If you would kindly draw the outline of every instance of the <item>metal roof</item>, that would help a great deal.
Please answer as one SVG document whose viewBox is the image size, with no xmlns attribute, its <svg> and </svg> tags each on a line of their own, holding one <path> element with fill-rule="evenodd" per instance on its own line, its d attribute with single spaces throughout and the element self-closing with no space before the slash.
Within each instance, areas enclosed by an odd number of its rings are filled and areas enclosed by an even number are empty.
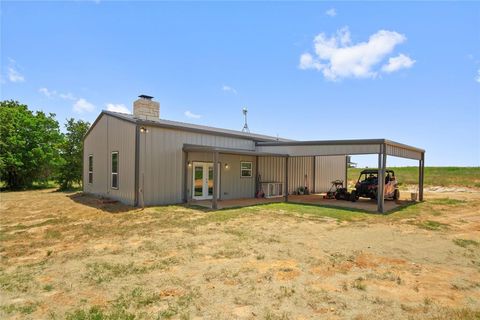
<svg viewBox="0 0 480 320">
<path fill-rule="evenodd" d="M 360 174 L 371 174 L 369 173 L 374 174 L 378 174 L 379 170 L 377 169 L 364 169 L 366 170 L 362 170 Z M 388 169 L 386 169 L 385 172 L 388 173 L 394 173 L 394 170 Z"/>
<path fill-rule="evenodd" d="M 264 142 L 257 142 L 257 146 L 292 146 L 321 145 L 377 145 L 384 144 L 394 146 L 413 151 L 423 153 L 425 152 L 425 150 L 386 139 L 352 139 L 350 140 L 322 140 L 300 141 L 286 141 Z"/>
<path fill-rule="evenodd" d="M 168 120 L 162 119 L 150 120 L 140 119 L 133 116 L 135 115 L 103 110 L 98 119 L 104 114 L 105 114 L 137 124 L 148 126 L 154 126 L 198 132 L 215 134 L 250 139 L 256 141 L 279 141 L 286 142 L 292 140 L 265 135 L 252 133 L 249 133 L 233 130 L 213 127 Z M 93 127 L 95 123 L 91 126 Z"/>
<path fill-rule="evenodd" d="M 198 150 L 203 147 L 203 151 L 217 151 L 223 153 L 248 154 L 257 155 L 298 156 L 321 155 L 354 154 L 375 154 L 380 153 L 380 150 L 364 150 L 361 152 L 355 149 L 364 146 L 385 146 L 386 154 L 394 156 L 419 160 L 424 158 L 425 150 L 386 139 L 365 139 L 343 140 L 325 140 L 297 141 L 265 135 L 244 132 L 207 126 L 174 121 L 161 119 L 151 120 L 140 119 L 131 114 L 127 114 L 104 110 L 97 118 L 85 135 L 84 139 L 103 115 L 108 115 L 137 125 L 154 126 L 179 130 L 203 133 L 247 139 L 255 141 L 257 150 L 248 151 L 236 149 L 226 149 L 203 146 L 186 145 L 185 147 Z M 336 146 L 343 150 L 322 150 L 326 148 L 330 149 Z M 322 148 L 321 153 L 317 148 Z"/>
</svg>

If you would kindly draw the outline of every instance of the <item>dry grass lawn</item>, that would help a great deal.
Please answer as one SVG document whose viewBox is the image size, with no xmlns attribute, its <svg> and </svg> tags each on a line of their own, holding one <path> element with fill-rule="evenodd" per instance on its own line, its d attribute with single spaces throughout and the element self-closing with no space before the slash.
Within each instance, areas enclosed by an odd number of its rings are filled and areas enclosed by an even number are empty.
<svg viewBox="0 0 480 320">
<path fill-rule="evenodd" d="M 386 216 L 337 209 L 279 203 L 213 212 L 180 206 L 154 207 L 141 211 L 117 204 L 100 204 L 95 198 L 77 193 L 61 193 L 50 190 L 1 193 L 1 221 L 0 318 L 6 319 L 325 319 L 480 319 L 480 195 L 478 191 L 455 193 L 426 193 L 426 202 L 405 208 Z"/>
</svg>

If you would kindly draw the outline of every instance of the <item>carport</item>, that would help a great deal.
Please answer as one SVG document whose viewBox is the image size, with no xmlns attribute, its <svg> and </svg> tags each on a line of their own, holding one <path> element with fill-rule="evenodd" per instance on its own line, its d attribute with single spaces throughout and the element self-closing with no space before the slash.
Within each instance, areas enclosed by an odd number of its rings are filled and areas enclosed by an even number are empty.
<svg viewBox="0 0 480 320">
<path fill-rule="evenodd" d="M 385 139 L 364 139 L 360 140 L 337 140 L 315 141 L 299 141 L 277 142 L 256 142 L 256 151 L 261 153 L 286 155 L 287 163 L 289 157 L 310 156 L 361 155 L 374 154 L 378 154 L 379 181 L 385 181 L 385 173 L 387 162 L 387 156 L 393 156 L 418 161 L 419 175 L 418 183 L 419 195 L 419 200 L 423 202 L 424 170 L 424 166 L 425 150 Z M 384 183 L 379 183 L 379 192 L 382 196 L 377 197 L 377 210 L 380 214 L 385 212 L 384 195 Z M 288 174 L 287 172 L 285 184 L 288 186 Z M 288 192 L 285 196 L 285 201 L 288 201 Z"/>
</svg>

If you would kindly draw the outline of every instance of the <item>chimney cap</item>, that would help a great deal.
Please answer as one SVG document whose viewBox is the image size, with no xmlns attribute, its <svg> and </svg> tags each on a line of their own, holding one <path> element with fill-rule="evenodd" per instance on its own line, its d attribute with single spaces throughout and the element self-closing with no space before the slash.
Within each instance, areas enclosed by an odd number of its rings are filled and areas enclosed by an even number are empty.
<svg viewBox="0 0 480 320">
<path fill-rule="evenodd" d="M 145 95 L 142 94 L 142 95 L 137 96 L 142 99 L 149 100 L 151 100 L 155 97 L 151 96 Z"/>
</svg>

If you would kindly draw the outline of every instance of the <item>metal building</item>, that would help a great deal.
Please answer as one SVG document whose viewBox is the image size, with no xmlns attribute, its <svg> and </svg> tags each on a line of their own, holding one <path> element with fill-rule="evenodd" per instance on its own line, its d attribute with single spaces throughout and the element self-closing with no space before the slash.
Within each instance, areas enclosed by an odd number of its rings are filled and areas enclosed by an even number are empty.
<svg viewBox="0 0 480 320">
<path fill-rule="evenodd" d="M 340 179 L 346 181 L 348 155 L 365 154 L 379 154 L 379 180 L 385 175 L 386 159 L 387 155 L 419 160 L 419 198 L 423 201 L 423 182 L 424 150 L 383 139 L 324 141 L 295 141 L 269 136 L 165 120 L 160 118 L 160 105 L 149 96 L 142 95 L 134 102 L 132 114 L 103 111 L 92 125 L 84 139 L 84 192 L 104 196 L 135 206 L 173 204 L 211 198 L 212 208 L 216 208 L 219 200 L 228 199 L 253 198 L 261 190 L 271 196 L 282 196 L 288 202 L 288 195 L 306 187 L 312 192 L 318 193 L 327 191 L 332 180 Z M 383 212 L 383 197 L 378 197 L 378 211 Z M 383 193 L 383 187 L 380 183 L 378 191 Z"/>
</svg>

